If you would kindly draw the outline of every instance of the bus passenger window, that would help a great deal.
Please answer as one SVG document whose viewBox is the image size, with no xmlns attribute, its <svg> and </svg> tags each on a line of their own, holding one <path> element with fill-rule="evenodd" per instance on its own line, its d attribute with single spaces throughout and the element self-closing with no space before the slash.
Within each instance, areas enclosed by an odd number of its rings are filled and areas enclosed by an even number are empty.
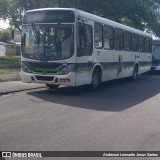
<svg viewBox="0 0 160 160">
<path fill-rule="evenodd" d="M 104 26 L 104 38 L 103 36 L 104 40 L 103 38 L 104 45 L 104 49 L 106 49 L 110 50 L 114 48 L 114 40 L 113 42 L 114 39 L 113 34 L 114 36 L 114 31 L 112 27 L 108 26 Z"/>
<path fill-rule="evenodd" d="M 134 52 L 138 52 L 139 48 L 139 38 L 137 34 L 132 34 L 132 51 Z"/>
<path fill-rule="evenodd" d="M 149 53 L 152 52 L 152 39 L 150 37 L 149 44 Z"/>
<path fill-rule="evenodd" d="M 123 50 L 123 31 L 120 29 L 115 29 L 114 42 L 115 46 L 115 50 Z"/>
<path fill-rule="evenodd" d="M 93 40 L 92 31 L 92 27 L 89 25 L 84 24 L 80 23 L 78 23 L 77 26 L 77 34 L 78 32 L 77 38 L 78 36 L 77 41 L 77 51 L 78 56 L 88 56 L 92 54 L 93 47 L 92 46 L 92 41 L 93 43 L 92 38 Z"/>
<path fill-rule="evenodd" d="M 103 46 L 102 40 L 103 28 L 101 24 L 95 23 L 94 30 L 95 28 L 94 33 L 95 31 L 94 35 L 95 41 L 94 43 L 96 48 L 102 48 Z"/>
<path fill-rule="evenodd" d="M 144 52 L 144 37 L 140 36 L 139 37 L 139 52 Z"/>
<path fill-rule="evenodd" d="M 132 34 L 129 32 L 125 31 L 124 34 L 124 50 L 127 51 L 131 51 L 132 45 Z"/>
<path fill-rule="evenodd" d="M 149 38 L 145 38 L 145 52 L 148 53 L 150 52 L 150 39 Z"/>
</svg>

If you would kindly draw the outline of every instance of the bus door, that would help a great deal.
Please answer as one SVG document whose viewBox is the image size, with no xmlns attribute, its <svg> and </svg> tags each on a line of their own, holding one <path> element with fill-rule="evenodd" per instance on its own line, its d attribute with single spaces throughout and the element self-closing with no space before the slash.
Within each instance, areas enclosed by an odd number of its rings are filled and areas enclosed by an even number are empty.
<svg viewBox="0 0 160 160">
<path fill-rule="evenodd" d="M 132 70 L 132 61 L 131 63 L 132 59 L 132 33 L 127 31 L 124 31 L 123 34 L 124 38 L 123 47 L 123 52 L 120 52 L 118 59 L 118 64 L 120 68 L 121 65 L 122 67 L 121 78 L 131 76 L 133 71 Z M 120 69 L 119 67 L 119 72 L 120 72 L 121 67 Z"/>
<path fill-rule="evenodd" d="M 144 42 L 145 44 L 144 37 L 143 36 L 139 36 L 139 55 L 137 56 L 135 56 L 135 60 L 139 63 L 139 71 L 137 72 L 141 73 L 143 69 L 142 65 L 143 67 L 143 63 L 145 58 L 145 54 L 144 51 L 145 53 Z"/>
<path fill-rule="evenodd" d="M 114 64 L 113 60 L 114 54 L 114 40 L 113 42 L 114 36 L 114 31 L 113 27 L 106 25 L 103 26 L 103 25 L 99 23 L 95 23 L 94 26 L 94 58 L 94 62 L 101 64 L 103 70 L 102 75 L 102 81 L 110 80 L 115 78 L 114 71 Z"/>
<path fill-rule="evenodd" d="M 124 57 L 123 42 L 123 30 L 118 28 L 115 28 L 114 35 L 114 50 L 115 48 L 114 57 L 114 71 L 115 79 L 121 78 L 122 77 L 122 73 L 124 65 L 124 59 L 125 61 Z"/>
<path fill-rule="evenodd" d="M 143 59 L 144 63 L 144 70 L 146 71 L 150 69 L 152 60 L 151 49 L 152 51 L 152 40 L 150 38 L 146 37 L 145 36 L 145 40 L 144 53 L 145 51 L 144 56 L 144 61 Z M 159 57 L 160 59 L 160 56 Z"/>
<path fill-rule="evenodd" d="M 86 22 L 85 23 L 83 19 L 83 22 L 78 22 L 77 25 L 77 30 L 76 28 L 77 36 L 77 54 L 76 71 L 76 85 L 82 85 L 89 84 L 91 79 L 91 74 L 93 63 L 93 53 L 92 55 L 93 49 L 93 35 L 92 22 L 88 21 Z"/>
<path fill-rule="evenodd" d="M 132 36 L 132 70 L 130 74 L 130 76 L 132 76 L 134 68 L 135 63 L 139 63 L 141 58 L 143 58 L 139 56 L 142 56 L 140 51 L 139 44 L 140 40 L 139 42 L 139 36 L 138 35 L 133 33 Z"/>
</svg>

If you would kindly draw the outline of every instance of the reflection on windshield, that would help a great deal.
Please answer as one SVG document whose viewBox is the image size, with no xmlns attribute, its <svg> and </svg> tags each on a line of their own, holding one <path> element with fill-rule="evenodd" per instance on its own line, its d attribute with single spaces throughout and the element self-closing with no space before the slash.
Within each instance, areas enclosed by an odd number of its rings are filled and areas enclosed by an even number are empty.
<svg viewBox="0 0 160 160">
<path fill-rule="evenodd" d="M 33 24 L 29 26 L 23 26 L 22 37 L 22 53 L 24 57 L 32 59 L 43 60 L 57 60 L 70 58 L 73 54 L 73 26 L 71 25 L 63 25 L 59 26 L 51 25 L 37 25 Z"/>
</svg>

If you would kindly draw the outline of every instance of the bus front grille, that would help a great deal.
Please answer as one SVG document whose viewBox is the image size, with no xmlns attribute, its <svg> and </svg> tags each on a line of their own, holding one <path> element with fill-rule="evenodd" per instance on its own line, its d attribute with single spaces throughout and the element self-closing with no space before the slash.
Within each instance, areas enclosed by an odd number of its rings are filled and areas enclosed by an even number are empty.
<svg viewBox="0 0 160 160">
<path fill-rule="evenodd" d="M 37 80 L 44 81 L 53 81 L 54 77 L 42 76 L 36 76 Z"/>
</svg>

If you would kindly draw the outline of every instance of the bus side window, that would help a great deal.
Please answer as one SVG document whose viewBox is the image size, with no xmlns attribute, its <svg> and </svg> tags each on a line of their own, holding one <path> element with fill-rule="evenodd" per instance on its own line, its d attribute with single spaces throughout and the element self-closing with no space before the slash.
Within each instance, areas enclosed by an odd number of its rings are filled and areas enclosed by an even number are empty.
<svg viewBox="0 0 160 160">
<path fill-rule="evenodd" d="M 150 49 L 149 50 L 150 46 L 150 41 L 149 43 L 150 39 L 146 37 L 145 38 L 145 47 L 144 45 L 145 49 L 145 52 L 148 53 L 149 53 Z"/>
<path fill-rule="evenodd" d="M 134 52 L 138 52 L 139 48 L 139 38 L 137 34 L 132 34 L 132 51 Z"/>
<path fill-rule="evenodd" d="M 108 26 L 105 25 L 104 28 L 104 38 L 103 36 L 104 40 L 103 38 L 104 45 L 104 49 L 105 49 L 109 50 L 114 49 L 114 29 L 112 27 Z"/>
<path fill-rule="evenodd" d="M 143 36 L 139 36 L 139 52 L 144 52 L 144 47 L 145 49 L 144 42 L 144 37 Z"/>
<path fill-rule="evenodd" d="M 149 52 L 152 52 L 152 47 L 153 43 L 152 45 L 152 39 L 150 37 L 149 44 Z"/>
<path fill-rule="evenodd" d="M 95 41 L 94 39 L 95 43 L 94 41 L 95 47 L 96 48 L 102 48 L 103 46 L 103 37 L 102 39 L 103 35 L 103 26 L 101 24 L 97 23 L 95 23 L 94 28 L 94 37 Z"/>
<path fill-rule="evenodd" d="M 123 45 L 124 41 L 123 34 L 123 30 L 115 28 L 117 29 L 115 29 L 114 40 L 115 50 L 121 50 L 119 51 L 123 50 Z"/>
<path fill-rule="evenodd" d="M 151 38 L 147 38 L 146 36 L 145 41 L 145 52 L 148 53 L 152 52 L 152 39 Z M 154 49 L 154 48 L 153 47 L 153 49 Z"/>
<path fill-rule="evenodd" d="M 132 47 L 132 34 L 130 32 L 126 31 L 124 31 L 124 50 L 127 51 L 131 51 Z"/>
<path fill-rule="evenodd" d="M 84 24 L 82 23 L 78 23 L 77 26 L 77 55 L 80 56 L 88 56 L 92 54 L 93 46 L 92 48 L 93 44 L 92 46 L 93 41 L 92 38 L 93 40 L 92 31 L 92 27 L 89 25 Z"/>
</svg>

